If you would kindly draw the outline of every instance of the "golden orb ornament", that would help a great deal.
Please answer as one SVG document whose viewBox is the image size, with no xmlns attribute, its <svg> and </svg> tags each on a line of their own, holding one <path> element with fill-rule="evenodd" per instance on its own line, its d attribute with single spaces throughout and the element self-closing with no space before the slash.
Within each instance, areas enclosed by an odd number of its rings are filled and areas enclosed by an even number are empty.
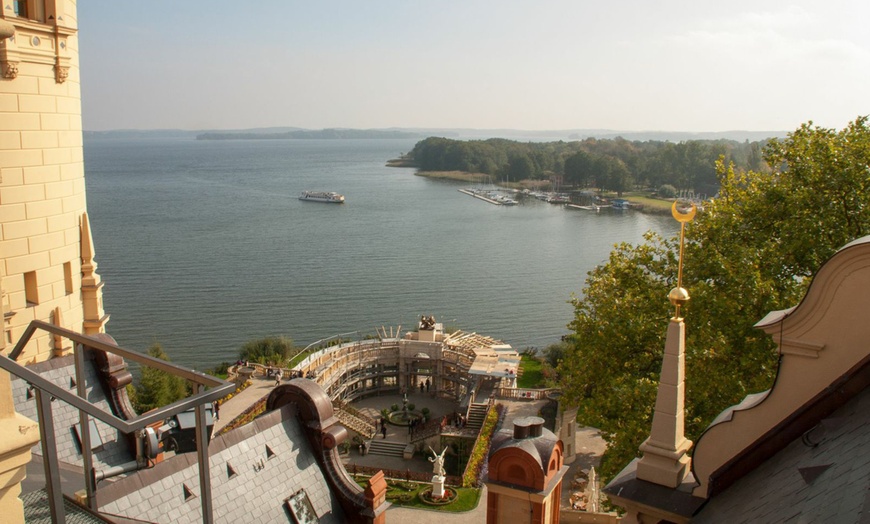
<svg viewBox="0 0 870 524">
<path fill-rule="evenodd" d="M 675 287 L 669 292 L 668 297 L 671 303 L 676 306 L 680 306 L 685 305 L 689 301 L 690 297 L 688 292 L 685 288 L 679 287 Z"/>
<path fill-rule="evenodd" d="M 697 210 L 695 204 L 690 201 L 683 199 L 674 200 L 672 207 L 672 216 L 679 222 L 684 224 L 693 220 Z"/>
</svg>

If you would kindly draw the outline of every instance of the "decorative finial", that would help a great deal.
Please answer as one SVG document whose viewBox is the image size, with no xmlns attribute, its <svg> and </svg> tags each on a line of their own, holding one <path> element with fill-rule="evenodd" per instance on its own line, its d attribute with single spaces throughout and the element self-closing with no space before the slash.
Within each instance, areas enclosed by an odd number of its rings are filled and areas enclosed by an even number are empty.
<svg viewBox="0 0 870 524">
<path fill-rule="evenodd" d="M 696 206 L 691 201 L 684 199 L 676 199 L 671 207 L 672 215 L 677 221 L 681 223 L 680 238 L 680 248 L 678 264 L 678 279 L 677 286 L 669 292 L 668 297 L 670 301 L 675 307 L 675 313 L 674 318 L 680 318 L 680 307 L 686 304 L 690 298 L 688 291 L 682 286 L 683 253 L 685 230 L 685 225 L 689 222 L 693 220 L 697 210 Z"/>
<path fill-rule="evenodd" d="M 680 307 L 689 301 L 689 292 L 682 287 L 682 269 L 685 225 L 693 219 L 696 213 L 696 207 L 691 201 L 680 199 L 672 204 L 672 216 L 681 223 L 679 265 L 677 287 L 669 292 L 668 297 L 676 309 L 675 316 L 669 320 L 661 371 L 650 435 L 639 448 L 643 456 L 638 461 L 636 470 L 638 479 L 670 488 L 676 488 L 685 480 L 690 471 L 690 458 L 688 454 L 693 442 L 685 438 L 684 430 L 685 424 L 685 326 L 680 314 Z"/>
</svg>

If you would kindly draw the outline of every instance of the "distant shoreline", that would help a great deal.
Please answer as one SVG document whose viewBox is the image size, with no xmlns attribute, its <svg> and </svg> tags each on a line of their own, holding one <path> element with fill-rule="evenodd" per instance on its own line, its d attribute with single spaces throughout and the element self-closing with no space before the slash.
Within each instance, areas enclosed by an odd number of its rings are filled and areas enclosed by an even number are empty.
<svg viewBox="0 0 870 524">
<path fill-rule="evenodd" d="M 298 130 L 275 133 L 229 132 L 209 132 L 196 135 L 196 140 L 275 140 L 298 139 L 414 139 L 425 138 L 425 136 L 418 133 L 400 131 L 384 130 L 325 129 L 323 130 Z"/>
</svg>

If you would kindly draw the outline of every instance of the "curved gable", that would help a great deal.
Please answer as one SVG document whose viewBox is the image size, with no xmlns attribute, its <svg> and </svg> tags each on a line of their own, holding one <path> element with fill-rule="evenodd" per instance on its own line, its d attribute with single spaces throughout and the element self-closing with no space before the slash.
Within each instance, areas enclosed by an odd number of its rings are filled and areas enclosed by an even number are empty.
<svg viewBox="0 0 870 524">
<path fill-rule="evenodd" d="M 695 496 L 708 497 L 719 491 L 817 422 L 819 418 L 850 398 L 842 395 L 831 396 L 865 370 L 870 354 L 870 325 L 867 321 L 867 313 L 870 309 L 870 237 L 864 237 L 844 247 L 825 263 L 816 275 L 803 300 L 797 307 L 779 312 L 773 312 L 756 325 L 774 338 L 781 356 L 775 384 L 769 392 L 755 397 L 725 411 L 705 432 L 696 444 L 693 456 L 693 472 L 700 485 L 693 492 Z"/>
</svg>

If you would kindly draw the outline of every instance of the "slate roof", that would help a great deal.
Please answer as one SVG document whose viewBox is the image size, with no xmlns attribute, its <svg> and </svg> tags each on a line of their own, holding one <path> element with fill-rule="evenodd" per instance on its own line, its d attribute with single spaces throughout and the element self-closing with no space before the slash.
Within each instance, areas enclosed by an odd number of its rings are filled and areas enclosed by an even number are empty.
<svg viewBox="0 0 870 524">
<path fill-rule="evenodd" d="M 800 438 L 795 440 L 729 488 L 716 496 L 696 514 L 692 523 L 727 524 L 758 522 L 773 523 L 848 523 L 867 522 L 870 517 L 870 390 L 865 390 Z"/>
<path fill-rule="evenodd" d="M 77 431 L 73 429 L 79 425 L 79 411 L 70 405 L 58 400 L 51 403 L 56 439 L 58 460 L 81 467 L 82 457 Z M 129 447 L 124 434 L 101 421 L 91 417 L 104 444 L 93 452 L 93 461 L 95 469 L 100 470 L 134 460 L 134 456 Z M 74 355 L 65 356 L 26 366 L 29 370 L 37 373 L 58 386 L 76 394 Z M 113 413 L 100 384 L 98 373 L 93 360 L 85 359 L 85 376 L 87 400 L 107 413 Z M 13 399 L 16 411 L 34 421 L 38 420 L 35 396 L 28 397 L 28 384 L 23 380 L 13 375 L 12 386 Z M 41 443 L 37 443 L 32 449 L 33 454 L 42 456 Z"/>
<path fill-rule="evenodd" d="M 295 414 L 295 407 L 290 405 L 260 417 L 253 422 L 212 440 L 209 447 L 212 500 L 215 522 L 295 522 L 283 502 L 303 488 L 321 523 L 341 523 L 345 521 L 338 499 L 331 492 Z M 181 524 L 202 522 L 198 467 L 195 453 L 187 453 L 166 460 L 149 469 L 139 471 L 109 485 L 98 487 L 97 496 L 101 512 L 134 517 L 145 520 Z"/>
</svg>

